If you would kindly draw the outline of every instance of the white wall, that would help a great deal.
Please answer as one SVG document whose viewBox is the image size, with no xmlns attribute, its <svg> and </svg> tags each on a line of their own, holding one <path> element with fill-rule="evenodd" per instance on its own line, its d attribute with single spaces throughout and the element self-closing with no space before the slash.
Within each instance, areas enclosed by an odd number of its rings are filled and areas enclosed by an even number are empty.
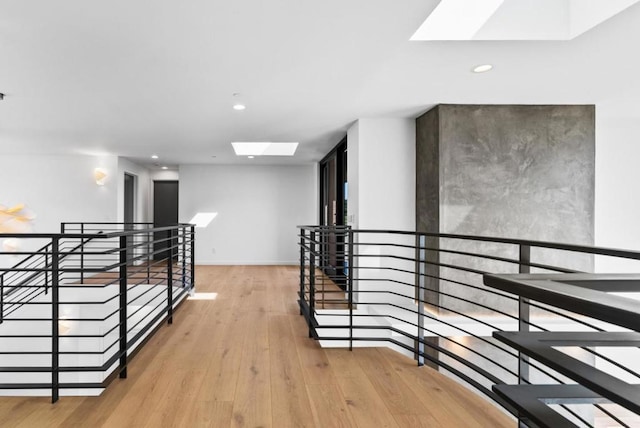
<svg viewBox="0 0 640 428">
<path fill-rule="evenodd" d="M 150 172 L 150 176 L 152 181 L 170 181 L 179 180 L 179 172 L 176 170 L 156 170 Z"/>
<path fill-rule="evenodd" d="M 118 158 L 118 169 L 117 178 L 113 179 L 117 182 L 118 195 L 117 202 L 117 221 L 124 222 L 124 175 L 127 173 L 135 177 L 135 205 L 134 216 L 135 222 L 146 222 L 151 221 L 152 210 L 151 207 L 151 200 L 152 184 L 150 171 L 146 168 L 123 158 Z"/>
<path fill-rule="evenodd" d="M 347 170 L 349 187 L 348 216 L 350 225 L 356 229 L 406 230 L 411 231 L 415 230 L 415 119 L 359 119 L 348 131 L 347 139 L 348 153 L 348 166 Z M 388 257 L 381 256 L 381 251 L 401 257 L 414 257 L 413 250 L 398 248 L 364 245 L 368 242 L 384 242 L 405 245 L 414 245 L 414 238 L 410 236 L 396 236 L 363 234 L 358 237 L 358 252 L 369 257 L 354 260 L 356 266 L 368 269 L 354 269 L 354 276 L 362 281 L 357 282 L 358 291 L 364 291 L 361 302 L 394 302 L 399 305 L 407 302 L 404 298 L 384 292 L 388 287 L 388 283 L 378 279 L 388 279 L 404 282 L 412 282 L 414 278 L 398 271 L 382 270 L 374 269 L 382 267 L 413 270 L 413 263 Z M 401 294 L 412 295 L 415 290 L 398 285 L 395 291 Z M 367 309 L 375 312 L 375 306 Z"/>
<path fill-rule="evenodd" d="M 348 130 L 347 135 L 347 182 L 348 184 L 347 219 L 349 225 L 356 229 L 358 228 L 359 198 L 359 190 L 360 186 L 359 179 L 360 138 L 359 132 L 360 122 L 356 121 Z"/>
<path fill-rule="evenodd" d="M 415 230 L 415 119 L 359 119 L 348 131 L 348 176 L 349 190 L 348 213 L 351 226 L 362 229 L 382 229 Z"/>
<path fill-rule="evenodd" d="M 595 227 L 595 246 L 629 249 L 640 252 L 640 198 L 638 192 L 640 181 L 640 119 L 630 116 L 613 116 L 613 106 L 605 105 L 597 108 L 596 123 Z M 640 272 L 640 263 L 597 257 L 596 262 L 596 270 L 600 272 Z"/>
<path fill-rule="evenodd" d="M 33 232 L 46 233 L 55 233 L 60 231 L 60 223 L 66 221 L 70 222 L 89 221 L 116 221 L 117 215 L 117 160 L 116 156 L 47 155 L 40 156 L 28 155 L 1 155 L 0 160 L 0 181 L 1 185 L 0 204 L 8 207 L 24 202 L 36 215 Z M 104 186 L 97 186 L 92 174 L 97 166 L 105 169 L 109 175 Z"/>
<path fill-rule="evenodd" d="M 45 155 L 41 156 L 29 155 L 5 155 L 0 156 L 0 205 L 10 207 L 23 203 L 36 216 L 33 221 L 31 233 L 60 233 L 60 222 L 75 222 L 88 221 L 111 222 L 117 219 L 116 201 L 117 197 L 117 183 L 114 179 L 117 171 L 117 160 L 116 156 Z M 19 240 L 19 250 L 28 251 L 39 248 L 49 241 L 23 238 Z M 98 186 L 95 182 L 93 170 L 98 167 L 103 168 L 109 175 L 104 186 Z M 0 266 L 12 266 L 19 260 L 18 256 L 8 255 L 0 256 Z"/>
<path fill-rule="evenodd" d="M 218 212 L 217 216 L 207 228 L 196 228 L 196 264 L 297 264 L 299 256 L 297 225 L 318 223 L 318 176 L 317 165 L 313 165 L 287 166 L 194 165 L 180 165 L 179 212 L 181 222 L 188 222 L 197 212 Z"/>
</svg>

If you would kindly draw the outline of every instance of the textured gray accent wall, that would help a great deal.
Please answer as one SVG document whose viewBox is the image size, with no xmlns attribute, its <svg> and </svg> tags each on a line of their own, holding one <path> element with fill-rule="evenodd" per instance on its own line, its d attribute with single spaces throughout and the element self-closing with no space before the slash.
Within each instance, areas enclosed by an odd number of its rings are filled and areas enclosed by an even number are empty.
<svg viewBox="0 0 640 428">
<path fill-rule="evenodd" d="M 416 226 L 418 231 L 437 233 L 440 229 L 440 168 L 439 145 L 440 141 L 439 108 L 436 107 L 416 119 L 416 183 L 421 185 L 416 187 Z"/>
<path fill-rule="evenodd" d="M 417 119 L 416 164 L 416 224 L 419 231 L 505 237 L 585 244 L 593 244 L 594 234 L 595 107 L 590 105 L 571 106 L 509 105 L 439 105 Z M 497 256 L 517 258 L 517 248 L 481 243 L 473 247 L 449 240 L 440 240 L 438 248 L 469 251 L 493 252 Z M 442 253 L 438 261 L 498 272 L 517 272 L 517 266 L 497 262 L 480 266 L 469 257 Z M 440 281 L 439 285 L 432 281 L 427 288 L 448 292 L 490 305 L 508 305 L 480 294 L 476 295 L 457 286 Z M 566 263 L 557 252 L 534 252 L 532 256 L 537 262 Z M 473 276 L 443 268 L 435 271 L 440 275 L 466 282 Z M 470 306 L 452 298 L 440 298 L 441 304 L 468 311 Z M 592 260 L 588 257 L 574 260 L 574 269 L 591 270 Z"/>
<path fill-rule="evenodd" d="M 495 106 L 443 105 L 439 107 L 440 127 L 440 188 L 441 208 L 440 231 L 465 234 L 487 234 L 532 239 L 593 244 L 595 133 L 595 110 L 593 106 Z"/>
<path fill-rule="evenodd" d="M 439 109 L 435 108 L 416 119 L 416 231 L 438 233 L 440 226 L 440 177 L 439 144 L 440 140 Z M 437 264 L 440 260 L 439 251 L 425 251 L 425 257 L 434 263 L 425 265 L 425 288 L 434 292 L 427 292 L 424 297 L 426 302 L 433 304 L 438 304 L 439 281 L 437 279 L 439 272 Z M 427 237 L 425 243 L 426 248 L 439 248 L 439 242 L 437 238 Z"/>
</svg>

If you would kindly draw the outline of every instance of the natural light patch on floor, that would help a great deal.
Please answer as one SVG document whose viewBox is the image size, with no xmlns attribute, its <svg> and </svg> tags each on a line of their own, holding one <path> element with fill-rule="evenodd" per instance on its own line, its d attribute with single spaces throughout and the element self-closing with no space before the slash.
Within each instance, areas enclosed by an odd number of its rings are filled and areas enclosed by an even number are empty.
<svg viewBox="0 0 640 428">
<path fill-rule="evenodd" d="M 191 296 L 187 297 L 187 300 L 216 300 L 218 293 L 195 293 Z"/>
</svg>

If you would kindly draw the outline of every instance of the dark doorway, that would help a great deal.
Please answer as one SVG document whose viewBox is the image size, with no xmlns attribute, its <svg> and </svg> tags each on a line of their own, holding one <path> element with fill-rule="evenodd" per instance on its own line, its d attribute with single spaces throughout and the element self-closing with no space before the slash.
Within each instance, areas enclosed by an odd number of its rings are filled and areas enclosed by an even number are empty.
<svg viewBox="0 0 640 428">
<path fill-rule="evenodd" d="M 178 222 L 178 181 L 154 181 L 154 201 L 153 205 L 154 227 L 160 227 L 176 225 Z M 154 235 L 154 241 L 162 240 L 164 241 L 154 243 L 155 260 L 167 259 L 169 253 L 163 250 L 169 246 L 169 241 L 165 239 L 169 238 L 169 232 L 165 231 L 163 232 L 156 232 Z M 175 244 L 176 240 L 171 241 Z"/>
<path fill-rule="evenodd" d="M 135 176 L 125 173 L 124 176 L 124 230 L 134 230 L 135 212 L 135 187 L 136 181 Z M 127 260 L 128 264 L 132 264 L 132 260 L 135 256 L 133 248 L 133 236 L 127 236 L 127 247 L 132 249 L 127 251 Z"/>
<path fill-rule="evenodd" d="M 130 224 L 134 222 L 135 202 L 135 176 L 125 173 L 124 176 L 124 220 L 125 224 Z"/>
<path fill-rule="evenodd" d="M 347 142 L 346 137 L 320 162 L 320 211 L 321 226 L 335 226 L 338 230 L 347 224 Z M 344 235 L 340 233 L 330 232 L 323 236 L 322 261 L 323 270 L 335 283 L 344 288 L 346 281 L 347 268 L 344 253 Z"/>
</svg>

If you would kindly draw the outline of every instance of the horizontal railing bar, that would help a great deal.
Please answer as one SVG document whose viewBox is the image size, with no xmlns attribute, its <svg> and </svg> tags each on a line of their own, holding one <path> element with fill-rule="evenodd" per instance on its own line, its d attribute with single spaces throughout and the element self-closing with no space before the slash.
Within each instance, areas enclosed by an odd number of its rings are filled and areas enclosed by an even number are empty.
<svg viewBox="0 0 640 428">
<path fill-rule="evenodd" d="M 420 344 L 426 349 L 433 349 L 420 341 L 411 328 L 470 353 L 465 357 L 485 364 L 491 357 L 449 336 L 465 334 L 487 343 L 481 336 L 471 334 L 475 330 L 427 314 L 421 314 L 416 305 L 421 304 L 439 313 L 453 316 L 489 331 L 499 331 L 507 325 L 519 325 L 520 329 L 544 330 L 539 323 L 550 328 L 539 316 L 521 318 L 516 312 L 523 309 L 518 290 L 503 287 L 497 292 L 483 284 L 483 276 L 502 262 L 517 268 L 515 273 L 528 273 L 533 270 L 571 275 L 584 273 L 566 265 L 558 266 L 530 259 L 532 251 L 537 256 L 536 249 L 582 253 L 592 256 L 614 257 L 640 260 L 640 252 L 571 244 L 448 234 L 427 234 L 413 232 L 324 227 L 302 226 L 300 230 L 300 309 L 308 323 L 310 336 L 318 340 L 336 340 L 345 343 L 356 341 L 384 341 L 394 343 L 392 338 L 353 337 L 353 332 L 360 329 L 389 332 Z M 560 325 L 574 325 L 580 329 L 604 330 L 603 326 L 561 310 L 547 307 L 543 298 L 542 303 L 526 300 L 527 307 L 549 315 Z M 454 287 L 462 287 L 507 300 L 503 302 L 476 299 L 455 288 L 428 288 L 425 279 Z M 464 240 L 495 243 L 490 250 L 479 251 L 453 247 L 453 240 Z M 639 375 L 613 358 L 588 348 L 583 349 L 592 356 L 634 376 Z M 534 360 L 527 360 L 526 364 L 540 376 L 562 383 L 562 379 Z M 333 293 L 347 294 L 348 290 L 324 290 L 324 282 L 356 287 L 346 302 Z M 359 326 L 352 321 L 382 318 L 395 325 Z M 517 373 L 499 362 L 489 361 L 523 383 L 530 382 L 521 376 L 522 362 Z M 372 308 L 370 313 L 353 313 L 341 305 L 352 303 Z M 425 354 L 416 345 L 395 341 L 401 347 L 417 355 Z M 569 407 L 560 404 L 564 410 L 589 427 L 589 422 Z M 584 287 L 607 291 L 635 291 L 629 286 L 619 290 L 591 284 Z M 319 336 L 316 329 L 327 332 L 331 329 L 344 333 L 336 337 Z M 442 248 L 424 245 L 424 238 L 439 239 Z M 518 258 L 501 255 L 510 246 L 520 253 Z M 509 357 L 519 361 L 518 355 L 490 342 Z M 333 317 L 338 323 L 320 325 L 323 316 Z M 383 238 L 363 238 L 363 233 L 388 235 Z M 459 260 L 442 258 L 434 254 L 459 256 Z M 423 358 L 439 365 L 438 356 Z M 375 295 L 395 297 L 381 297 L 379 301 L 368 301 Z M 415 269 L 404 267 L 403 263 L 415 264 Z M 509 266 L 503 265 L 496 270 L 509 271 Z M 365 254 L 357 253 L 364 248 L 372 249 Z M 403 241 L 406 237 L 415 240 L 415 244 Z M 404 237 L 400 239 L 385 239 L 392 235 Z M 455 366 L 465 367 L 465 362 L 457 361 Z M 576 259 L 578 267 L 586 264 L 580 259 Z M 595 406 L 606 414 L 613 415 L 600 406 Z M 466 310 L 479 313 L 470 316 Z M 335 307 L 326 310 L 324 304 Z M 316 269 L 311 271 L 312 259 Z M 377 272 L 368 279 L 369 272 Z M 439 332 L 438 325 L 446 329 Z M 441 271 L 451 271 L 441 276 Z M 429 320 L 425 325 L 420 319 Z M 440 352 L 443 358 L 451 358 Z M 387 306 L 393 311 L 384 311 Z M 452 299 L 444 302 L 440 298 Z"/>
<path fill-rule="evenodd" d="M 406 231 L 366 229 L 347 229 L 349 233 L 360 234 L 384 234 L 395 235 L 418 236 L 455 239 L 474 241 L 501 243 L 517 245 L 524 245 L 532 247 L 544 248 L 587 253 L 599 255 L 612 256 L 640 260 L 640 252 L 621 249 L 590 246 L 573 244 L 569 244 L 532 240 L 471 235 Z M 299 229 L 311 231 L 319 229 L 314 226 L 298 226 Z"/>
</svg>

